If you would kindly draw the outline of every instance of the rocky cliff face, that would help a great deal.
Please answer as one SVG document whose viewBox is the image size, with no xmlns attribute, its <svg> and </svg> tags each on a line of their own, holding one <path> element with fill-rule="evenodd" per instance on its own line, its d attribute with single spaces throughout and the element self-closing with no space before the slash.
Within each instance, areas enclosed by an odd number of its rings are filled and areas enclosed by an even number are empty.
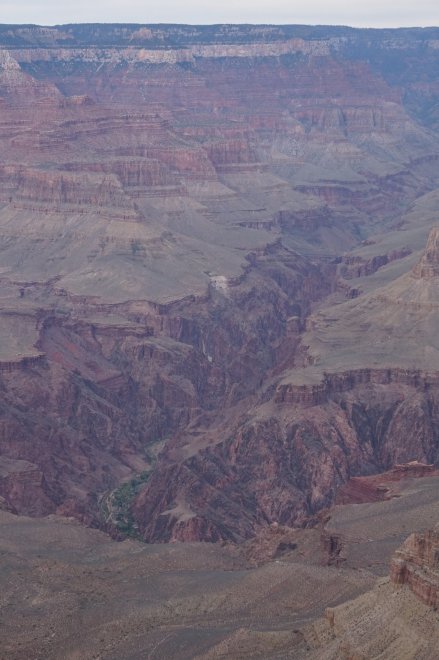
<svg viewBox="0 0 439 660">
<path fill-rule="evenodd" d="M 405 542 L 401 548 L 392 559 L 390 574 L 391 581 L 396 585 L 408 585 L 417 598 L 427 605 L 436 609 L 439 605 L 439 579 L 438 575 L 439 563 L 439 528 L 437 527 L 433 530 L 428 531 L 424 534 L 412 534 Z"/>
<path fill-rule="evenodd" d="M 438 560 L 439 538 L 437 528 L 425 532 L 412 534 L 395 553 L 391 561 L 390 578 L 379 579 L 374 588 L 354 600 L 326 609 L 324 620 L 317 621 L 303 631 L 308 647 L 303 657 L 336 659 L 343 658 L 395 657 L 408 659 L 436 657 L 438 640 L 437 617 L 438 593 Z"/>
<path fill-rule="evenodd" d="M 343 658 L 396 657 L 406 660 L 436 658 L 438 641 L 437 618 L 438 575 L 437 570 L 438 536 L 436 529 L 422 534 L 412 534 L 396 553 L 391 563 L 391 579 L 380 579 L 374 588 L 355 599 L 338 606 L 327 608 L 324 620 L 317 621 L 303 631 L 308 646 L 303 657 L 336 659 Z"/>
<path fill-rule="evenodd" d="M 431 279 L 439 276 L 439 228 L 434 228 L 430 233 L 425 251 L 421 259 L 413 270 L 413 276 L 417 278 Z"/>
<path fill-rule="evenodd" d="M 438 383 L 433 339 L 437 256 L 434 231 L 423 256 L 418 253 L 437 217 L 439 139 L 430 109 L 437 90 L 437 29 L 375 32 L 303 27 L 73 26 L 50 28 L 0 25 L 0 384 L 2 391 L 0 426 L 0 497 L 17 513 L 75 515 L 86 523 L 156 541 L 245 539 L 271 523 L 304 524 L 321 508 L 332 502 L 340 485 L 352 476 L 379 471 L 409 460 L 437 463 Z M 421 90 L 394 66 L 395 56 L 427 79 Z M 388 301 L 392 299 L 392 324 L 402 331 L 389 350 Z M 412 339 L 414 326 L 426 332 L 421 354 Z M 379 336 L 377 342 L 366 335 L 368 318 Z M 360 347 L 365 343 L 379 356 L 376 360 Z M 332 333 L 337 322 L 351 335 Z"/>
<path fill-rule="evenodd" d="M 235 427 L 221 429 L 221 433 L 205 432 L 203 449 L 186 457 L 182 449 L 177 460 L 163 456 L 149 482 L 135 502 L 134 515 L 147 540 L 186 538 L 195 518 L 210 522 L 211 526 L 205 537 L 214 540 L 221 538 L 239 540 L 255 534 L 261 526 L 273 522 L 294 526 L 306 523 L 308 518 L 333 502 L 339 487 L 352 476 L 386 470 L 395 465 L 416 459 L 424 463 L 437 462 L 438 443 L 435 429 L 438 406 L 436 386 L 424 396 L 414 386 L 358 385 L 341 394 L 335 392 L 323 403 L 304 398 L 282 404 L 264 403 L 253 409 L 250 420 L 239 420 Z"/>
</svg>

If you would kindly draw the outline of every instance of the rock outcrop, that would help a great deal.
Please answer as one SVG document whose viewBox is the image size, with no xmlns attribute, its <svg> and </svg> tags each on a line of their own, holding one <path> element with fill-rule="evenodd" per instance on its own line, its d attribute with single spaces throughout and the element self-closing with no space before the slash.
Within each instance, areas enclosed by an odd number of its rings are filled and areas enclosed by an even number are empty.
<svg viewBox="0 0 439 660">
<path fill-rule="evenodd" d="M 439 276 L 439 228 L 436 227 L 430 232 L 426 248 L 422 257 L 418 264 L 413 268 L 412 275 L 417 278 L 429 279 L 434 278 Z"/>
<path fill-rule="evenodd" d="M 386 254 L 374 256 L 368 259 L 366 259 L 360 256 L 348 256 L 343 258 L 339 271 L 341 276 L 346 279 L 357 278 L 372 275 L 379 269 L 395 260 L 403 258 L 411 254 L 411 248 L 405 247 L 397 250 L 393 250 Z"/>
<path fill-rule="evenodd" d="M 406 540 L 401 549 L 397 551 L 392 559 L 390 571 L 390 578 L 392 583 L 399 586 L 407 585 L 419 600 L 436 610 L 439 606 L 439 525 L 437 527 L 422 534 L 418 533 L 413 534 Z"/>
<path fill-rule="evenodd" d="M 304 657 L 319 660 L 323 658 L 330 660 L 356 658 L 395 657 L 408 660 L 436 658 L 439 638 L 437 622 L 437 612 L 439 592 L 439 528 L 430 531 L 412 534 L 392 558 L 389 578 L 380 579 L 374 588 L 354 600 L 326 609 L 324 620 L 317 621 L 304 630 L 304 636 L 307 642 L 307 651 Z"/>
</svg>

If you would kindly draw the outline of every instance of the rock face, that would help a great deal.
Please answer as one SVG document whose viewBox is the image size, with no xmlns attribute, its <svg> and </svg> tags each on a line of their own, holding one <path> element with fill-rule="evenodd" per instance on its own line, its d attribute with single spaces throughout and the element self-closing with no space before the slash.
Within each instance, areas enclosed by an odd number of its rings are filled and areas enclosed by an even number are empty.
<svg viewBox="0 0 439 660">
<path fill-rule="evenodd" d="M 394 555 L 391 562 L 390 577 L 379 580 L 374 588 L 354 600 L 326 609 L 325 618 L 310 625 L 304 632 L 307 643 L 307 652 L 304 656 L 317 660 L 322 658 L 335 659 L 386 657 L 396 657 L 408 660 L 437 658 L 438 637 L 437 617 L 439 578 L 439 528 L 430 531 L 412 534 Z"/>
<path fill-rule="evenodd" d="M 437 223 L 439 138 L 434 108 L 438 79 L 438 29 L 375 32 L 294 26 L 85 26 L 0 26 L 0 431 L 0 497 L 17 513 L 73 515 L 88 524 L 154 541 L 244 540 L 273 523 L 300 525 L 333 501 L 340 486 L 352 477 L 378 472 L 414 460 L 437 465 L 439 412 L 436 334 L 436 231 L 421 256 L 428 232 Z"/>
<path fill-rule="evenodd" d="M 413 276 L 417 278 L 431 279 L 439 276 L 439 228 L 435 227 L 430 233 L 425 251 L 420 261 L 413 270 Z"/>
<path fill-rule="evenodd" d="M 238 422 L 235 428 L 226 426 L 222 432 L 205 433 L 204 448 L 186 457 L 183 450 L 175 457 L 163 456 L 150 480 L 135 502 L 134 515 L 148 540 L 184 538 L 189 518 L 200 517 L 214 525 L 209 532 L 211 541 L 220 538 L 238 541 L 254 534 L 269 521 L 291 526 L 305 524 L 308 518 L 333 502 L 341 485 L 356 474 L 382 472 L 397 464 L 414 459 L 424 462 L 437 461 L 437 442 L 427 410 L 437 410 L 437 388 L 432 389 L 426 398 L 410 386 L 365 385 L 332 395 L 323 403 L 304 402 L 275 404 L 270 400 L 257 408 L 250 420 Z"/>
<path fill-rule="evenodd" d="M 439 525 L 434 530 L 430 530 L 423 534 L 412 534 L 405 542 L 399 551 L 397 551 L 392 559 L 390 573 L 390 580 L 397 585 L 408 585 L 417 598 L 427 605 L 436 609 L 439 605 Z"/>
</svg>

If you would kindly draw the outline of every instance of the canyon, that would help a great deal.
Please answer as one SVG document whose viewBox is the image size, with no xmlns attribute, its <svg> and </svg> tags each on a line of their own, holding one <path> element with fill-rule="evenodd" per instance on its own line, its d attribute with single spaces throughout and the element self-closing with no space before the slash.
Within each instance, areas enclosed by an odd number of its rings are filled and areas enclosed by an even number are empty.
<svg viewBox="0 0 439 660">
<path fill-rule="evenodd" d="M 0 511 L 4 525 L 20 538 L 20 522 L 42 539 L 46 529 L 65 547 L 64 534 L 76 539 L 78 555 L 54 558 L 78 576 L 69 562 L 87 563 L 80 548 L 89 544 L 122 565 L 141 553 L 151 554 L 161 571 L 176 547 L 178 571 L 191 571 L 190 549 L 195 547 L 215 583 L 227 584 L 228 577 L 214 571 L 268 571 L 279 571 L 279 585 L 286 569 L 281 562 L 304 543 L 299 582 L 314 569 L 331 586 L 342 569 L 345 601 L 371 589 L 374 581 L 358 538 L 351 556 L 338 511 L 375 506 L 377 519 L 398 501 L 411 510 L 405 488 L 421 489 L 434 512 L 439 448 L 439 350 L 437 329 L 439 302 L 439 28 L 371 30 L 318 26 L 211 26 L 69 25 L 52 27 L 0 25 Z M 314 632 L 278 633 L 266 623 L 278 655 L 267 644 L 265 657 L 282 657 L 289 644 L 299 656 L 329 634 L 321 620 Z M 262 631 L 249 633 L 247 613 L 241 631 L 215 632 L 218 647 L 199 639 L 205 657 L 225 657 L 229 648 L 251 648 Z M 420 529 L 412 515 L 372 552 L 388 561 L 410 532 L 423 535 L 436 523 L 428 511 Z M 418 570 L 408 558 L 392 561 L 391 580 L 400 585 L 416 585 Z M 40 638 L 41 657 L 53 657 L 50 640 Z M 306 618 L 323 615 L 310 596 Z M 324 606 L 338 606 L 335 586 Z M 116 646 L 103 657 L 129 652 Z M 204 605 L 198 600 L 192 614 L 199 617 Z"/>
</svg>

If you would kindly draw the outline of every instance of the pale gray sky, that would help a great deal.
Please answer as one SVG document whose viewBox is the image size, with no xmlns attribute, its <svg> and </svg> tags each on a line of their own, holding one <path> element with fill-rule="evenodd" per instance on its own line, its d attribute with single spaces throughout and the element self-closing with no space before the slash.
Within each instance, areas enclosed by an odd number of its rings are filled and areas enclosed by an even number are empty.
<svg viewBox="0 0 439 660">
<path fill-rule="evenodd" d="M 33 23 L 49 25 L 64 23 L 94 22 L 177 23 L 209 24 L 214 23 L 238 23 L 333 24 L 369 27 L 430 26 L 439 24 L 439 0 L 367 0 L 357 4 L 352 0 L 0 0 L 0 23 Z"/>
</svg>

